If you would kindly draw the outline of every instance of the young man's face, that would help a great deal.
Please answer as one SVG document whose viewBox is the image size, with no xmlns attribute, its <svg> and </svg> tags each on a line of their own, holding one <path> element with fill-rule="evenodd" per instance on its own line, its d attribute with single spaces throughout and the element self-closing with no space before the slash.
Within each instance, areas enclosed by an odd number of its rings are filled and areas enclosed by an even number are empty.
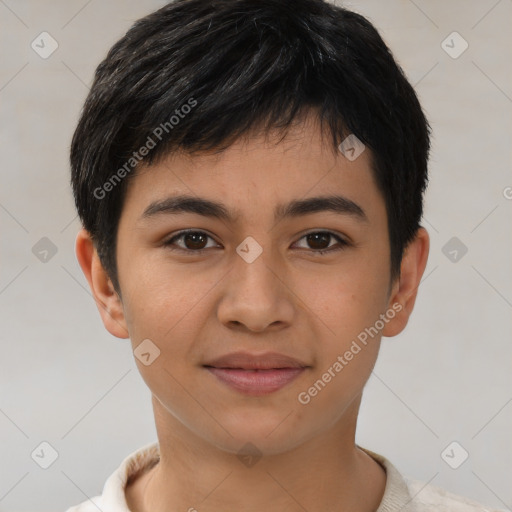
<svg viewBox="0 0 512 512">
<path fill-rule="evenodd" d="M 110 332 L 121 337 L 120 324 L 126 327 L 134 350 L 146 339 L 159 348 L 160 354 L 149 366 L 135 359 L 142 376 L 153 394 L 159 423 L 184 427 L 199 438 L 235 454 L 247 441 L 267 453 L 279 453 L 334 428 L 354 428 L 360 396 L 378 355 L 381 332 L 360 342 L 366 329 L 384 326 L 383 335 L 394 335 L 404 327 L 398 312 L 388 313 L 397 297 L 398 281 L 390 288 L 390 252 L 385 204 L 371 174 L 369 149 L 352 162 L 340 152 L 335 159 L 330 149 L 322 145 L 318 125 L 310 121 L 292 132 L 279 146 L 257 137 L 245 143 L 238 142 L 220 155 L 187 156 L 174 154 L 162 163 L 142 171 L 130 181 L 120 221 L 117 244 L 118 275 L 122 298 L 122 316 L 116 323 L 103 317 Z M 270 351 L 290 356 L 307 366 L 281 388 L 262 394 L 249 384 L 245 391 L 227 384 L 204 366 L 213 360 L 237 350 L 257 355 Z M 231 220 L 186 212 L 159 211 L 144 215 L 149 206 L 177 195 L 186 195 L 222 204 L 235 217 Z M 359 206 L 364 215 L 340 211 L 322 210 L 275 219 L 276 208 L 296 201 L 340 195 Z M 165 244 L 182 230 L 201 231 L 200 235 L 177 238 L 172 247 Z M 335 234 L 348 243 L 342 247 Z M 331 249 L 319 255 L 319 249 Z M 152 354 L 151 343 L 146 351 Z"/>
</svg>

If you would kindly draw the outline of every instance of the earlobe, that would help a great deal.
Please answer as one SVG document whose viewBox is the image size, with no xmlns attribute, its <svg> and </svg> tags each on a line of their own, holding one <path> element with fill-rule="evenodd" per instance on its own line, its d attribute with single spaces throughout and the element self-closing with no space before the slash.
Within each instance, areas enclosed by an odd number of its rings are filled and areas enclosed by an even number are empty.
<svg viewBox="0 0 512 512">
<path fill-rule="evenodd" d="M 396 313 L 394 317 L 386 324 L 382 332 L 383 336 L 391 337 L 396 335 L 403 331 L 407 324 L 410 316 L 413 310 L 420 282 L 427 264 L 430 242 L 428 233 L 425 228 L 420 227 L 417 232 L 415 237 L 405 249 L 401 265 L 401 274 L 399 279 L 393 286 L 389 301 L 388 308 L 392 308 Z"/>
<path fill-rule="evenodd" d="M 91 289 L 92 294 L 97 306 L 106 329 L 113 335 L 119 338 L 128 339 L 129 335 L 125 320 L 123 306 L 118 294 L 117 294 L 107 273 L 102 265 L 91 237 L 87 230 L 82 228 L 77 235 L 75 243 L 75 252 L 79 263 Z"/>
</svg>

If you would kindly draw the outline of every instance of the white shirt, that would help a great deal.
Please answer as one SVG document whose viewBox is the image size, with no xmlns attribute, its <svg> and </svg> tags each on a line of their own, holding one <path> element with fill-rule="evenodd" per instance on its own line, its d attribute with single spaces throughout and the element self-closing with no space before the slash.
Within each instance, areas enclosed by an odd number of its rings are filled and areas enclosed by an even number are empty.
<svg viewBox="0 0 512 512">
<path fill-rule="evenodd" d="M 456 495 L 435 486 L 404 477 L 399 472 L 386 458 L 369 450 L 358 446 L 381 465 L 386 471 L 387 479 L 384 494 L 380 504 L 376 512 L 478 512 L 504 512 L 504 510 L 492 509 L 469 499 Z M 66 510 L 66 512 L 124 512 L 130 512 L 126 502 L 125 487 L 129 477 L 145 469 L 154 466 L 159 460 L 159 445 L 157 441 L 143 447 L 128 455 L 106 481 L 101 495 L 92 498 Z"/>
</svg>

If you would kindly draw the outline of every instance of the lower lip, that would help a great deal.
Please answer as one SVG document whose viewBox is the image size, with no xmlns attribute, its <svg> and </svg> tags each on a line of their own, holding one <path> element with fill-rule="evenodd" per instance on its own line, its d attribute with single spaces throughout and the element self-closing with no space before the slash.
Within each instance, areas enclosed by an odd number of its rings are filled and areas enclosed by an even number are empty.
<svg viewBox="0 0 512 512">
<path fill-rule="evenodd" d="M 282 388 L 293 380 L 307 368 L 302 367 L 298 368 L 286 368 L 263 370 L 252 370 L 205 367 L 220 380 L 235 389 L 243 393 L 254 396 L 266 395 L 276 391 Z"/>
</svg>

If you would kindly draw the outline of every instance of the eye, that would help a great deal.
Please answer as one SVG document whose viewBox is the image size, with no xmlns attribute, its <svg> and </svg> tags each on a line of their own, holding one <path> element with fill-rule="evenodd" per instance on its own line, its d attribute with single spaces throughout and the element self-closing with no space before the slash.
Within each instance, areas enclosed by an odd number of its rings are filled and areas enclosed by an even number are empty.
<svg viewBox="0 0 512 512">
<path fill-rule="evenodd" d="M 205 244 L 207 243 L 207 239 L 214 239 L 206 233 L 201 231 L 187 230 L 188 231 L 183 231 L 177 234 L 165 242 L 164 245 L 172 250 L 181 250 L 187 252 L 201 253 L 208 248 Z M 174 247 L 177 240 L 182 240 L 185 246 Z"/>
<path fill-rule="evenodd" d="M 190 253 L 200 254 L 207 249 L 213 247 L 207 245 L 208 239 L 213 240 L 211 236 L 202 231 L 192 230 L 187 230 L 178 233 L 168 240 L 164 242 L 164 246 L 172 250 L 182 251 Z M 306 239 L 306 243 L 310 245 L 313 253 L 322 254 L 340 250 L 351 245 L 345 240 L 335 233 L 328 231 L 318 231 L 308 233 L 298 240 Z M 329 245 L 333 240 L 338 242 L 338 245 Z M 177 241 L 181 241 L 183 245 L 177 244 Z"/>
<path fill-rule="evenodd" d="M 328 231 L 317 231 L 308 233 L 299 240 L 305 239 L 307 244 L 308 244 L 313 248 L 313 252 L 322 255 L 322 254 L 341 250 L 350 245 L 348 242 L 335 233 Z M 329 245 L 329 242 L 333 240 L 333 239 L 338 242 L 338 246 L 334 245 L 334 246 Z"/>
</svg>

